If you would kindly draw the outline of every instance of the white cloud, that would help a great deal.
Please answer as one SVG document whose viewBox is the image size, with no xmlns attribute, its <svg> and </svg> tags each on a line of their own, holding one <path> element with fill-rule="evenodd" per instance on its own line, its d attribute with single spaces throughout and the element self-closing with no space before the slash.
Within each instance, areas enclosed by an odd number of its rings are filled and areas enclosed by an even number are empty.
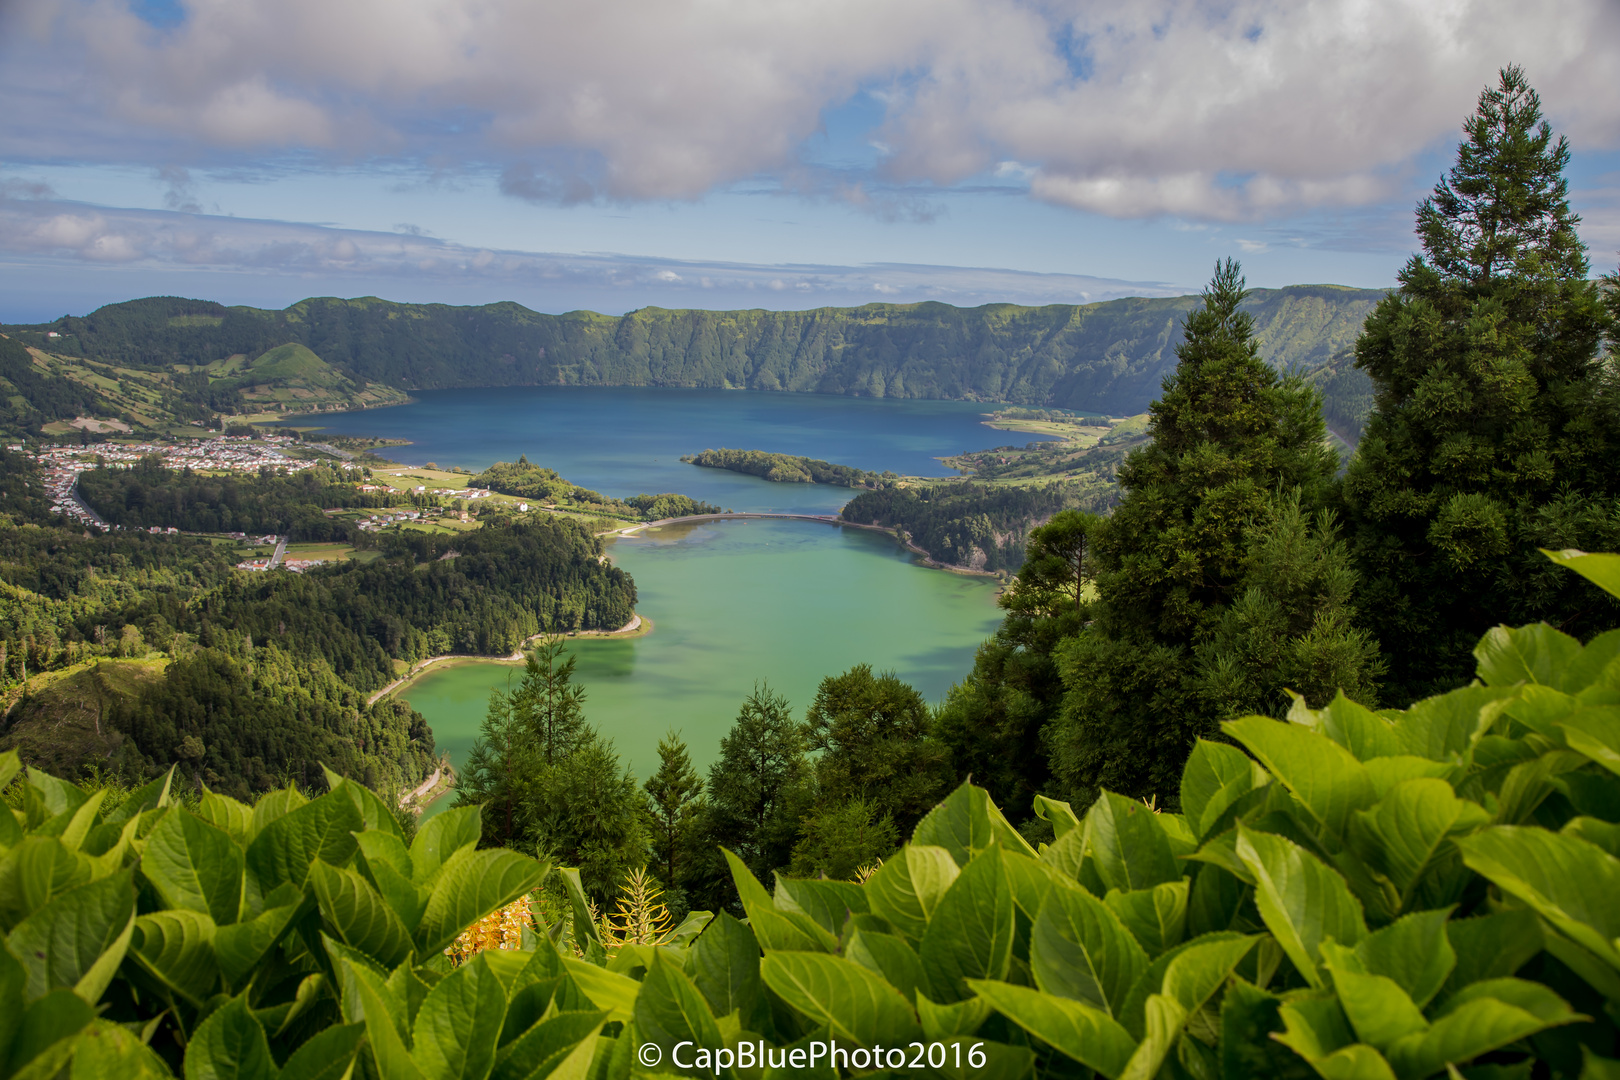
<svg viewBox="0 0 1620 1080">
<path fill-rule="evenodd" d="M 188 16 L 178 28 L 156 31 L 131 13 L 127 0 L 9 0 L 0 6 L 0 93 L 28 105 L 0 115 L 0 154 L 15 161 L 70 157 L 170 164 L 277 150 L 314 163 L 385 157 L 436 170 L 492 170 L 510 196 L 547 201 L 693 199 L 743 178 L 774 177 L 804 194 L 802 151 L 828 111 L 864 89 L 888 114 L 864 140 L 882 150 L 882 177 L 941 186 L 986 173 L 1028 180 L 1033 197 L 1111 216 L 1245 221 L 1306 208 L 1367 205 L 1409 190 L 1415 156 L 1453 139 L 1480 89 L 1505 62 L 1523 63 L 1555 122 L 1581 146 L 1619 145 L 1620 7 L 1612 0 L 1563 0 L 1552 7 L 1507 0 L 824 0 L 808 5 L 742 0 L 277 0 L 181 0 Z M 836 186 L 838 196 L 883 216 L 926 217 L 926 206 L 879 201 L 859 179 Z"/>
</svg>

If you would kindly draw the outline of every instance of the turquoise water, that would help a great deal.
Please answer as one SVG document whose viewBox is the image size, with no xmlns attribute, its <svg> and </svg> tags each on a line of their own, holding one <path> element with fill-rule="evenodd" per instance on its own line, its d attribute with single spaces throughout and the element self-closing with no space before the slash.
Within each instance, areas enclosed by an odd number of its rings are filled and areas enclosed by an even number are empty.
<svg viewBox="0 0 1620 1080">
<path fill-rule="evenodd" d="M 520 387 L 417 392 L 415 403 L 393 408 L 298 419 L 297 424 L 321 423 L 325 433 L 411 439 L 412 445 L 384 449 L 385 456 L 413 465 L 461 466 L 478 471 L 498 460 L 515 461 L 521 453 L 577 484 L 617 497 L 646 493 L 677 492 L 734 510 L 810 513 L 834 512 L 851 494 L 845 489 L 801 484 L 774 484 L 752 477 L 684 464 L 678 458 L 709 448 L 745 448 L 807 456 L 876 471 L 925 476 L 950 475 L 938 458 L 966 451 L 1029 441 L 1036 436 L 997 431 L 983 425 L 985 406 L 972 403 L 853 398 L 827 395 L 635 388 Z"/>
<path fill-rule="evenodd" d="M 671 728 L 681 730 L 697 767 L 706 771 L 743 700 L 759 681 L 786 695 L 800 717 L 822 678 L 866 661 L 879 671 L 893 670 L 935 702 L 970 669 L 975 648 L 998 624 L 993 581 L 923 568 L 885 535 L 812 523 L 753 520 L 666 528 L 646 538 L 614 540 L 609 554 L 638 583 L 638 612 L 654 620 L 654 633 L 631 640 L 573 639 L 578 681 L 587 688 L 586 717 L 613 740 L 639 778 L 657 766 L 657 739 Z M 407 689 L 406 698 L 431 722 L 437 743 L 459 763 L 473 742 L 492 687 L 504 687 L 520 667 L 478 662 L 429 673 Z"/>
</svg>

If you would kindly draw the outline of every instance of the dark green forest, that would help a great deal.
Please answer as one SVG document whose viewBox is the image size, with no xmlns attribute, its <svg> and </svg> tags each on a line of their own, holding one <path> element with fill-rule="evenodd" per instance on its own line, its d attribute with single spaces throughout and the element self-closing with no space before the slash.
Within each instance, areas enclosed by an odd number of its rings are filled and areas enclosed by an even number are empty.
<svg viewBox="0 0 1620 1080">
<path fill-rule="evenodd" d="M 557 385 L 740 388 L 863 396 L 984 400 L 1131 415 L 1141 411 L 1172 364 L 1184 317 L 1197 298 L 1138 299 L 1033 308 L 1002 304 L 966 309 L 931 303 L 788 312 L 642 309 L 617 318 L 584 312 L 545 316 L 509 302 L 473 308 L 395 303 L 377 299 L 311 298 L 279 312 L 161 296 L 117 304 L 38 326 L 6 328 L 21 341 L 44 348 L 48 330 L 63 335 L 48 342 L 51 351 L 149 368 L 204 364 L 239 353 L 252 358 L 289 341 L 304 345 L 351 380 L 412 390 L 462 386 Z M 1382 293 L 1327 285 L 1255 291 L 1246 301 L 1264 342 L 1264 356 L 1278 367 L 1319 365 L 1349 346 Z"/>
<path fill-rule="evenodd" d="M 670 517 L 722 512 L 720 507 L 700 502 L 676 493 L 642 494 L 619 500 L 570 483 L 554 470 L 535 465 L 523 454 L 516 463 L 497 462 L 469 480 L 470 485 L 569 510 L 651 521 Z"/>
</svg>

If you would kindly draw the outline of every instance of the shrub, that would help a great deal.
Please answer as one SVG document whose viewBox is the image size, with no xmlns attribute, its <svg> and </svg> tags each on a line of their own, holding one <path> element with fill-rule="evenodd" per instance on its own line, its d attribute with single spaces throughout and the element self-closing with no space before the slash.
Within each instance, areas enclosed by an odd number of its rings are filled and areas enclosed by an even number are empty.
<svg viewBox="0 0 1620 1080">
<path fill-rule="evenodd" d="M 909 843 L 858 882 L 777 878 L 773 892 L 726 851 L 748 922 L 697 912 L 675 930 L 603 936 L 576 875 L 505 850 L 480 850 L 477 807 L 431 819 L 407 849 L 385 805 L 361 786 L 332 777 L 330 792 L 310 802 L 288 789 L 248 806 L 206 793 L 195 811 L 173 805 L 165 779 L 136 792 L 104 815 L 107 797 L 31 773 L 17 812 L 0 815 L 0 1058 L 9 1073 L 82 1076 L 301 1077 L 618 1079 L 653 1071 L 740 1077 L 845 1072 L 928 1077 L 1102 1076 L 1119 1080 L 1324 1076 L 1332 1080 L 1614 1076 L 1620 967 L 1620 629 L 1582 644 L 1545 625 L 1491 630 L 1479 644 L 1477 682 L 1402 710 L 1370 711 L 1341 696 L 1317 711 L 1298 703 L 1285 721 L 1255 715 L 1224 724 L 1225 742 L 1199 741 L 1182 776 L 1178 814 L 1105 792 L 1081 815 L 1056 800 L 1036 799 L 1055 839 L 1032 849 L 980 789 L 964 784 L 919 823 Z M 514 949 L 486 949 L 453 968 L 442 951 L 475 922 L 531 891 L 552 873 L 569 911 Z M 1620 596 L 1620 556 L 1564 552 L 1554 558 Z M 0 760 L 0 779 L 17 774 L 15 755 Z"/>
</svg>

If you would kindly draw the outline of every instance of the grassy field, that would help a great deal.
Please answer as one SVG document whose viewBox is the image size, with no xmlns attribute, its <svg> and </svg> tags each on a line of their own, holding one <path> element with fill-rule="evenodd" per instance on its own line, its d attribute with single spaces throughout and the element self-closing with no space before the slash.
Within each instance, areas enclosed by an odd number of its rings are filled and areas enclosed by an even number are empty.
<svg viewBox="0 0 1620 1080">
<path fill-rule="evenodd" d="M 355 554 L 355 549 L 350 545 L 338 543 L 292 543 L 287 546 L 284 558 L 303 560 L 332 561 L 351 559 Z"/>
</svg>

